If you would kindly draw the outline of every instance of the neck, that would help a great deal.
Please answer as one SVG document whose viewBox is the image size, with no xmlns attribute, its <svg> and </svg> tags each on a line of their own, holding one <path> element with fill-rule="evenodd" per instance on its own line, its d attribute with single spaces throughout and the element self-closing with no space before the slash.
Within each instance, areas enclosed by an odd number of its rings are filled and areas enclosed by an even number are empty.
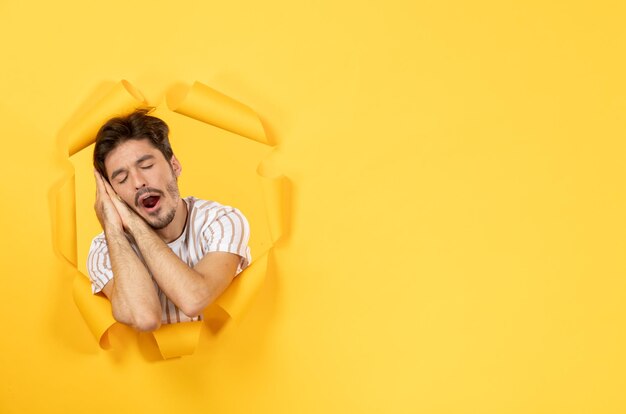
<svg viewBox="0 0 626 414">
<path fill-rule="evenodd" d="M 174 218 L 170 224 L 163 228 L 156 231 L 157 235 L 166 243 L 170 243 L 180 237 L 183 232 L 185 228 L 187 217 L 187 204 L 183 199 L 179 198 L 178 201 Z"/>
</svg>

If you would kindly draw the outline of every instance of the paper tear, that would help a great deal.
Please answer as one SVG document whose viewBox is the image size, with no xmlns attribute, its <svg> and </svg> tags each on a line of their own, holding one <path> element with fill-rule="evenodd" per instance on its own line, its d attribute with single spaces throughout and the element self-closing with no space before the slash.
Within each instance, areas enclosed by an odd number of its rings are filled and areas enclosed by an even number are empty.
<svg viewBox="0 0 626 414">
<path fill-rule="evenodd" d="M 56 221 L 55 225 L 56 239 L 56 246 L 60 254 L 73 265 L 76 266 L 77 262 L 76 251 L 76 223 L 75 200 L 75 195 L 74 176 L 72 175 L 63 182 L 57 191 L 56 198 L 56 210 L 54 216 Z"/>
<path fill-rule="evenodd" d="M 213 333 L 225 323 L 225 318 L 237 318 L 242 315 L 263 284 L 267 271 L 267 255 L 273 244 L 284 233 L 284 220 L 280 219 L 283 211 L 285 177 L 265 177 L 258 171 L 263 202 L 250 204 L 265 211 L 252 215 L 257 218 L 256 229 L 266 228 L 271 240 L 257 240 L 251 265 L 237 276 L 231 285 L 205 312 L 205 322 Z M 102 348 L 106 349 L 111 345 L 107 333 L 116 322 L 113 317 L 109 300 L 99 295 L 92 295 L 88 277 L 78 270 L 85 258 L 79 256 L 77 245 L 78 236 L 77 229 L 78 218 L 86 216 L 84 211 L 77 212 L 77 197 L 92 193 L 84 191 L 84 177 L 73 174 L 58 190 L 54 229 L 57 233 L 54 239 L 58 249 L 76 268 L 73 290 L 74 300 L 89 328 Z M 248 107 L 196 81 L 192 87 L 167 97 L 169 106 L 182 115 L 234 133 L 241 137 L 268 145 L 263 126 L 257 115 Z M 68 153 L 76 164 L 89 171 L 74 171 L 90 175 L 91 167 L 85 167 L 91 157 L 76 157 L 93 143 L 98 130 L 102 124 L 112 117 L 128 113 L 147 104 L 142 94 L 127 81 L 122 81 L 114 86 L 108 93 L 80 117 L 69 124 L 59 138 L 68 148 Z M 193 354 L 197 346 L 203 321 L 163 325 L 153 334 L 164 359 Z M 251 234 L 251 240 L 262 236 L 263 231 Z M 84 209 L 89 203 L 80 202 L 80 208 Z M 81 232 L 90 226 L 80 226 Z M 95 219 L 95 213 L 90 211 L 91 216 Z M 82 185 L 76 184 L 79 177 Z"/>
</svg>

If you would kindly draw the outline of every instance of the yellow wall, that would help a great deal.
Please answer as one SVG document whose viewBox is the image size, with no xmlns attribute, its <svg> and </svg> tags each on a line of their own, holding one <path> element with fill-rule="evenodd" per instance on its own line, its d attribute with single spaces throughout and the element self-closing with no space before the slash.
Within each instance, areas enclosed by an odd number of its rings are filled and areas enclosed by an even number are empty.
<svg viewBox="0 0 626 414">
<path fill-rule="evenodd" d="M 626 128 L 625 11 L 620 2 L 474 2 L 368 1 L 163 2 L 0 2 L 0 194 L 0 275 L 0 413 L 166 413 L 295 413 L 346 412 L 499 413 L 622 413 L 626 411 L 625 212 L 624 164 Z M 204 334 L 195 356 L 158 363 L 133 342 L 119 344 L 112 352 L 99 349 L 71 300 L 71 276 L 52 250 L 48 193 L 65 172 L 55 136 L 85 100 L 103 83 L 127 79 L 154 101 L 172 84 L 198 80 L 253 107 L 279 146 L 273 161 L 292 181 L 292 228 L 289 238 L 275 250 L 272 263 L 276 270 L 243 319 L 227 326 L 217 339 Z"/>
</svg>

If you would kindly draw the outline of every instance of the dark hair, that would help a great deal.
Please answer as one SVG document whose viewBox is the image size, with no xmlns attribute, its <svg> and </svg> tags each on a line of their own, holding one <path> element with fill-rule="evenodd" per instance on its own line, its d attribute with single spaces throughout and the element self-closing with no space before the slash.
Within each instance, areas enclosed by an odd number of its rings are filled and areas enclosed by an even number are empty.
<svg viewBox="0 0 626 414">
<path fill-rule="evenodd" d="M 101 127 L 96 136 L 95 146 L 93 156 L 93 161 L 95 169 L 106 179 L 108 179 L 104 162 L 105 162 L 106 156 L 120 144 L 132 139 L 137 140 L 148 139 L 150 143 L 162 153 L 166 160 L 171 160 L 173 153 L 168 137 L 169 128 L 165 122 L 156 117 L 148 115 L 154 108 L 141 108 L 125 116 L 113 118 L 109 120 Z"/>
</svg>

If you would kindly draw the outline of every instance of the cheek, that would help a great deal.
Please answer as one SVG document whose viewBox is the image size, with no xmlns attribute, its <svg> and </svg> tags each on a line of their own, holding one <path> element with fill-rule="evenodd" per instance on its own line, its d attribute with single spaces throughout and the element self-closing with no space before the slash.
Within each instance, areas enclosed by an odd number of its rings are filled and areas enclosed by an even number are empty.
<svg viewBox="0 0 626 414">
<path fill-rule="evenodd" d="M 135 202 L 134 194 L 126 194 L 124 195 L 120 195 L 120 196 L 124 202 L 125 202 L 130 206 L 134 206 Z"/>
<path fill-rule="evenodd" d="M 114 189 L 121 199 L 126 203 L 131 206 L 135 205 L 134 204 L 134 193 L 129 192 L 129 191 L 124 188 L 120 188 L 118 185 L 118 187 Z"/>
</svg>

